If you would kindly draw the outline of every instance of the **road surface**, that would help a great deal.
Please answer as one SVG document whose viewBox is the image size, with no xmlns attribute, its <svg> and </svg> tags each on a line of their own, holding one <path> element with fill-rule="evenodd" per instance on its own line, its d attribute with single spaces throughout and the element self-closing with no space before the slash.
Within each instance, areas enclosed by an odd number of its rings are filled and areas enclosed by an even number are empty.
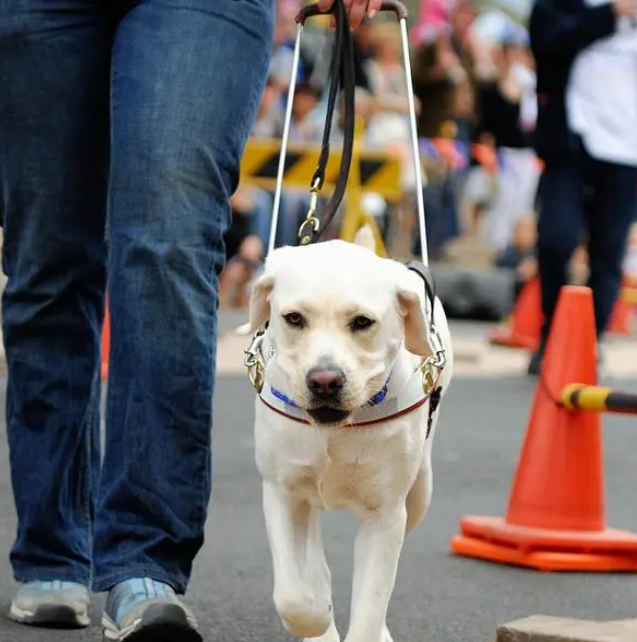
<svg viewBox="0 0 637 642">
<path fill-rule="evenodd" d="M 502 514 L 524 432 L 534 383 L 520 374 L 480 374 L 460 371 L 446 401 L 434 447 L 435 485 L 434 500 L 426 521 L 406 542 L 388 622 L 396 642 L 492 642 L 497 624 L 537 613 L 592 619 L 624 619 L 637 617 L 637 576 L 543 574 L 453 557 L 448 551 L 449 538 L 457 532 L 458 518 L 465 513 Z M 291 640 L 279 623 L 271 602 L 271 570 L 260 505 L 260 485 L 253 461 L 252 424 L 252 392 L 245 376 L 222 370 L 217 387 L 214 435 L 214 489 L 206 544 L 198 559 L 188 599 L 199 617 L 206 640 L 275 642 Z M 637 530 L 637 504 L 634 491 L 637 478 L 637 432 L 634 419 L 610 417 L 606 419 L 607 512 L 612 526 Z M 344 632 L 349 608 L 353 519 L 345 513 L 334 513 L 325 518 L 326 547 L 332 568 L 337 622 Z M 0 609 L 6 610 L 13 586 L 6 558 L 16 527 L 10 489 L 3 413 L 0 440 Z M 0 617 L 0 642 L 85 642 L 102 640 L 98 626 L 102 596 L 96 596 L 93 609 L 94 628 L 79 632 L 49 632 L 19 627 Z M 472 340 L 485 331 L 477 326 L 453 324 L 457 336 Z M 622 387 L 637 389 L 637 380 L 623 380 Z M 221 331 L 231 328 L 237 319 L 225 319 Z M 0 379 L 3 406 L 6 380 Z"/>
</svg>

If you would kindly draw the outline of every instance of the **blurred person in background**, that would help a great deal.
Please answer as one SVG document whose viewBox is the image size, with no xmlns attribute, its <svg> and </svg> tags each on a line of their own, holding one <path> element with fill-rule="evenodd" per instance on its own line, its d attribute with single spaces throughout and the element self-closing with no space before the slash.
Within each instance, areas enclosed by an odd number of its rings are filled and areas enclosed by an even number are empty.
<svg viewBox="0 0 637 642">
<path fill-rule="evenodd" d="M 476 15 L 475 6 L 468 0 L 454 0 L 449 2 L 437 1 L 423 4 L 421 20 L 412 31 L 414 92 L 421 105 L 418 121 L 418 133 L 420 137 L 433 140 L 439 137 L 453 139 L 464 148 L 468 148 L 477 116 L 475 95 L 477 62 L 482 56 L 480 44 L 474 37 L 471 27 Z M 427 161 L 437 165 L 425 189 L 427 212 L 428 241 L 433 260 L 445 258 L 447 243 L 460 234 L 459 203 L 467 173 L 449 165 L 443 154 Z M 419 238 L 413 251 L 418 252 Z"/>
<path fill-rule="evenodd" d="M 455 120 L 458 115 L 458 94 L 462 91 L 472 97 L 473 92 L 467 71 L 463 66 L 452 45 L 450 24 L 432 26 L 420 33 L 422 38 L 414 54 L 413 85 L 415 94 L 420 104 L 420 112 L 418 118 L 418 136 L 433 141 L 439 137 L 455 138 L 457 131 Z M 445 157 L 437 153 L 433 143 L 434 158 L 429 161 L 439 165 L 434 172 L 428 174 L 423 194 L 427 211 L 427 230 L 429 250 L 433 260 L 439 260 L 444 257 L 446 244 L 456 233 L 457 202 L 453 177 L 454 171 L 448 164 Z M 413 251 L 418 255 L 420 239 L 416 237 Z"/>
<path fill-rule="evenodd" d="M 318 90 L 307 81 L 300 81 L 296 86 L 292 107 L 288 141 L 289 145 L 310 144 L 316 145 L 321 143 L 323 131 L 323 124 L 312 115 L 319 102 L 320 96 Z M 308 189 L 303 189 L 287 187 L 281 202 L 277 228 L 276 245 L 296 245 L 299 226 L 306 215 L 310 204 L 310 195 Z M 284 122 L 280 122 L 280 128 L 274 130 L 274 139 L 282 139 Z M 267 233 L 269 237 L 270 221 L 267 221 Z M 264 224 L 259 224 L 259 228 L 265 230 Z"/>
<path fill-rule="evenodd" d="M 366 130 L 365 140 L 368 147 L 381 148 L 386 152 L 399 156 L 403 162 L 402 186 L 405 191 L 413 195 L 415 184 L 415 177 L 413 168 L 409 119 L 409 107 L 410 99 L 414 101 L 416 113 L 420 111 L 420 102 L 414 96 L 408 97 L 406 79 L 402 60 L 401 39 L 399 25 L 395 22 L 375 22 L 371 32 L 371 57 L 365 61 L 364 69 L 372 91 L 368 94 L 359 93 L 360 100 L 370 99 L 369 110 L 364 119 Z"/>
<path fill-rule="evenodd" d="M 269 74 L 260 102 L 256 119 L 251 132 L 251 137 L 258 139 L 271 139 L 276 137 L 277 132 L 282 131 L 285 116 L 284 103 L 282 99 L 282 93 L 275 78 Z"/>
<path fill-rule="evenodd" d="M 320 51 L 315 52 L 314 66 L 306 81 L 322 94 L 321 101 L 322 108 L 326 109 L 327 97 L 328 93 L 330 68 L 334 43 L 334 30 L 327 29 L 320 44 Z M 372 55 L 372 45 L 373 22 L 366 17 L 354 34 L 354 60 L 355 82 L 356 86 L 372 91 L 365 67 L 366 62 Z M 316 48 L 319 43 L 316 40 L 313 46 Z M 324 119 L 324 111 L 320 110 L 322 114 Z"/>
<path fill-rule="evenodd" d="M 433 138 L 440 135 L 443 124 L 455 117 L 455 105 L 457 88 L 460 84 L 468 82 L 468 73 L 454 50 L 451 40 L 451 29 L 449 25 L 431 26 L 422 33 L 422 39 L 414 52 L 413 81 L 414 92 L 421 105 L 418 121 L 418 133 L 420 137 Z"/>
<path fill-rule="evenodd" d="M 629 283 L 634 285 L 637 284 L 637 220 L 630 227 L 626 251 L 622 265 L 623 273 Z"/>
<path fill-rule="evenodd" d="M 589 284 L 593 291 L 598 340 L 602 338 L 619 294 L 628 230 L 634 219 L 637 203 L 637 50 L 637 0 L 617 0 L 610 2 L 575 0 L 535 0 L 530 19 L 531 48 L 537 65 L 537 118 L 534 148 L 545 165 L 539 185 L 538 262 L 542 288 L 542 311 L 544 315 L 540 347 L 530 360 L 528 373 L 539 375 L 544 352 L 560 289 L 567 281 L 567 265 L 585 229 L 587 238 L 590 270 Z"/>
<path fill-rule="evenodd" d="M 490 78 L 481 80 L 478 85 L 478 112 L 480 116 L 474 134 L 475 142 L 492 146 L 497 153 L 498 169 L 495 179 L 495 192 L 486 210 L 489 245 L 498 252 L 503 251 L 510 242 L 516 221 L 534 210 L 537 186 L 540 172 L 538 161 L 532 146 L 532 132 L 534 125 L 534 115 L 528 106 L 535 103 L 535 73 L 529 66 L 529 59 L 526 55 L 528 36 L 523 28 L 507 23 L 498 39 L 491 47 L 494 74 Z"/>
<path fill-rule="evenodd" d="M 283 101 L 289 86 L 292 72 L 295 37 L 297 28 L 295 18 L 302 5 L 298 0 L 275 0 L 277 17 L 274 34 L 274 39 L 269 68 L 269 77 L 271 81 L 281 92 L 281 98 Z M 305 58 L 301 53 L 297 74 L 297 80 L 302 80 L 306 76 Z"/>
<path fill-rule="evenodd" d="M 450 18 L 449 22 L 451 27 L 450 38 L 452 48 L 466 72 L 471 83 L 475 83 L 480 64 L 486 53 L 483 45 L 475 36 L 472 27 L 477 15 L 477 9 L 473 0 L 453 0 L 451 3 Z"/>
<path fill-rule="evenodd" d="M 221 308 L 245 308 L 248 302 L 249 292 L 247 287 L 253 275 L 260 267 L 264 258 L 264 251 L 267 246 L 260 237 L 255 228 L 255 195 L 258 189 L 246 185 L 240 184 L 230 199 L 230 203 L 232 211 L 232 220 L 230 226 L 224 235 L 224 242 L 226 250 L 226 265 L 219 278 L 219 303 Z"/>
<path fill-rule="evenodd" d="M 317 143 L 321 134 L 321 122 L 311 116 L 316 107 L 319 95 L 318 91 L 306 81 L 297 82 L 293 104 L 289 135 L 289 143 Z M 269 77 L 263 94 L 258 113 L 251 135 L 255 140 L 266 139 L 280 142 L 285 122 L 285 102 L 288 95 L 279 89 L 276 81 Z M 305 216 L 309 202 L 307 190 L 292 189 L 284 186 L 280 197 L 277 231 L 274 245 L 295 244 L 301 217 Z M 242 186 L 247 198 L 241 199 L 242 207 L 240 211 L 244 211 L 250 202 L 251 230 L 258 237 L 263 248 L 268 248 L 274 198 L 274 190 L 251 186 L 248 195 L 247 186 Z M 239 273 L 235 267 L 233 273 Z"/>
<path fill-rule="evenodd" d="M 536 239 L 536 230 L 537 222 L 534 215 L 519 218 L 514 225 L 511 239 L 505 248 L 496 254 L 495 267 L 514 271 L 515 275 L 513 298 L 515 302 L 528 281 L 537 276 Z"/>
</svg>

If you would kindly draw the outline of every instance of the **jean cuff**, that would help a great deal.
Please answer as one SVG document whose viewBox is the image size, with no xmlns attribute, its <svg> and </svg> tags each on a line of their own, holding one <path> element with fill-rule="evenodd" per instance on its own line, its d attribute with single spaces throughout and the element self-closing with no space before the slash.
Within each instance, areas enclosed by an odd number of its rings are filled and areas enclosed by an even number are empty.
<svg viewBox="0 0 637 642">
<path fill-rule="evenodd" d="M 172 587 L 176 594 L 181 595 L 185 595 L 188 583 L 188 579 L 182 576 L 175 577 L 165 573 L 164 571 L 155 566 L 149 565 L 143 565 L 139 566 L 132 566 L 126 569 L 115 571 L 94 579 L 92 583 L 92 592 L 97 593 L 108 591 L 116 585 L 127 580 L 139 578 L 149 578 L 153 580 L 167 584 Z"/>
<path fill-rule="evenodd" d="M 89 588 L 91 583 L 90 578 L 90 573 L 65 572 L 59 569 L 38 568 L 26 571 L 14 571 L 13 577 L 16 582 L 23 583 L 38 581 L 42 582 L 55 581 L 73 582 Z"/>
</svg>

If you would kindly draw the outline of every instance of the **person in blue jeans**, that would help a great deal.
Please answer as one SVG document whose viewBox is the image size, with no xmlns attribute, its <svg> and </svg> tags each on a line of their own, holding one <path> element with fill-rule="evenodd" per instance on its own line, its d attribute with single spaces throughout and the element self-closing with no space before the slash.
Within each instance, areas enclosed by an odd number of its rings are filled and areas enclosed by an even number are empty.
<svg viewBox="0 0 637 642">
<path fill-rule="evenodd" d="M 25 624 L 88 627 L 89 590 L 108 593 L 102 622 L 106 640 L 191 642 L 202 640 L 194 615 L 183 602 L 194 559 L 202 545 L 211 487 L 211 427 L 216 353 L 217 278 L 225 259 L 223 235 L 230 221 L 229 198 L 237 184 L 240 161 L 266 81 L 275 21 L 275 0 L 14 0 L 0 3 L 0 215 L 4 232 L 3 265 L 8 281 L 3 297 L 3 326 L 8 372 L 6 411 L 12 481 L 19 526 L 9 559 L 19 588 L 10 606 L 10 618 Z M 104 454 L 99 453 L 100 337 L 107 290 L 112 324 Z M 353 28 L 378 1 L 347 0 Z M 322 0 L 323 10 L 334 0 Z"/>
</svg>

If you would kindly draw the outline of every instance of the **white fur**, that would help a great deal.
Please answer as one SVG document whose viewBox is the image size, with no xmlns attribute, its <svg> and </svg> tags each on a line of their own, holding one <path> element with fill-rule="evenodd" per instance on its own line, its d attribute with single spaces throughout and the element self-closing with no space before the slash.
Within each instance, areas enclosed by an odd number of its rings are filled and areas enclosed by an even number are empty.
<svg viewBox="0 0 637 642">
<path fill-rule="evenodd" d="M 270 410 L 257 398 L 255 434 L 257 466 L 263 480 L 263 506 L 274 572 L 274 603 L 287 631 L 300 638 L 329 642 L 341 641 L 333 619 L 330 573 L 321 541 L 320 510 L 351 508 L 360 518 L 356 539 L 350 623 L 344 642 L 391 642 L 386 616 L 405 535 L 419 524 L 427 511 L 432 493 L 431 451 L 439 409 L 435 413 L 429 439 L 425 435 L 430 402 L 402 417 L 371 426 L 357 428 L 338 425 L 304 425 L 290 420 Z M 299 406 L 312 402 L 304 380 L 308 370 L 325 358 L 340 366 L 347 376 L 343 404 L 353 411 L 381 388 L 393 364 L 395 376 L 410 374 L 431 351 L 421 278 L 399 263 L 379 257 L 370 250 L 370 234 L 356 237 L 365 247 L 334 240 L 305 247 L 276 249 L 268 258 L 264 273 L 254 287 L 250 307 L 250 320 L 253 331 L 269 319 L 264 348 L 274 347 L 274 355 L 266 369 L 266 382 L 284 390 Z M 435 301 L 435 321 L 446 352 L 447 364 L 440 381 L 444 395 L 452 378 L 453 360 L 449 330 L 441 302 Z M 354 334 L 346 323 L 350 317 L 362 313 L 378 320 L 371 330 Z M 281 316 L 291 311 L 302 311 L 308 322 L 304 329 L 290 328 Z"/>
</svg>

